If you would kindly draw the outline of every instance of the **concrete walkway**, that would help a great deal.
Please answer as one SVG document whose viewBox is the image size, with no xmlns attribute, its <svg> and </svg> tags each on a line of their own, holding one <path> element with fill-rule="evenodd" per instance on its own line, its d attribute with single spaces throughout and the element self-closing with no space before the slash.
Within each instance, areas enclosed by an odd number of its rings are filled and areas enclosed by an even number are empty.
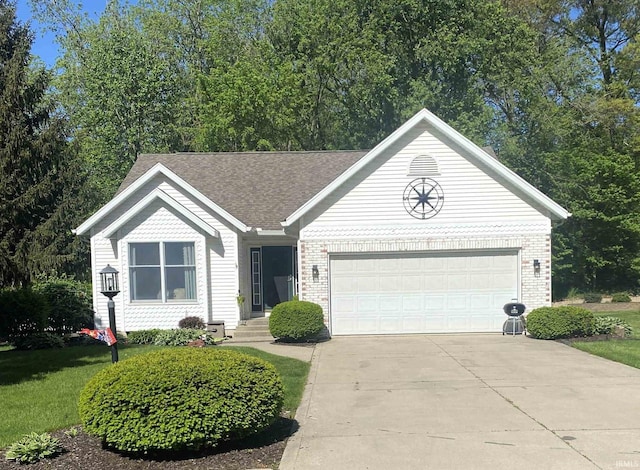
<svg viewBox="0 0 640 470">
<path fill-rule="evenodd" d="M 308 385 L 296 417 L 301 427 L 289 440 L 280 466 L 281 470 L 334 469 L 599 469 L 640 468 L 640 370 L 592 356 L 559 343 L 498 335 L 426 335 L 394 337 L 338 337 L 316 346 Z"/>
<path fill-rule="evenodd" d="M 236 347 L 236 346 L 256 348 L 272 354 L 289 357 L 307 362 L 311 361 L 314 352 L 315 344 L 309 343 L 298 344 L 294 343 L 276 343 L 272 341 L 251 341 L 247 342 L 237 341 L 233 340 L 221 344 L 226 347 Z"/>
</svg>

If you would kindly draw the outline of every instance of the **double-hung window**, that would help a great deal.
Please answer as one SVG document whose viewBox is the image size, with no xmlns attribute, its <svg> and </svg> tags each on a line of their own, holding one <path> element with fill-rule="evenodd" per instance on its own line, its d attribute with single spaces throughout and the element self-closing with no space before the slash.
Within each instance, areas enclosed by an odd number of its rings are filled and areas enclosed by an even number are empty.
<svg viewBox="0 0 640 470">
<path fill-rule="evenodd" d="M 191 242 L 146 242 L 142 243 L 129 243 L 129 250 L 130 297 L 132 301 L 156 301 L 197 300 L 196 283 L 195 244 Z"/>
</svg>

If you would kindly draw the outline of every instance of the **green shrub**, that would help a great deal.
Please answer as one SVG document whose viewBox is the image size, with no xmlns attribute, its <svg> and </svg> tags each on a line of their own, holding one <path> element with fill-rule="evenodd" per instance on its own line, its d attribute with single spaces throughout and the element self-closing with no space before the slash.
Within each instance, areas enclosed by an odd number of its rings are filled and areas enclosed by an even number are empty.
<svg viewBox="0 0 640 470">
<path fill-rule="evenodd" d="M 263 360 L 233 351 L 210 348 L 176 348 L 162 350 L 136 356 L 103 369 L 90 380 L 81 392 L 79 404 L 79 413 L 85 430 L 103 440 L 109 446 L 125 452 L 141 452 L 195 450 L 215 446 L 221 441 L 239 439 L 262 430 L 274 422 L 279 415 L 283 404 L 283 386 L 274 366 Z"/>
<path fill-rule="evenodd" d="M 64 278 L 52 278 L 36 282 L 33 287 L 34 291 L 41 293 L 45 298 L 49 306 L 49 311 L 47 323 L 48 330 L 61 334 L 76 332 L 83 328 L 92 329 L 94 325 L 91 294 L 87 292 L 86 285 L 78 281 L 62 277 Z"/>
<path fill-rule="evenodd" d="M 61 336 L 47 332 L 43 332 L 41 333 L 34 333 L 27 336 L 22 336 L 16 337 L 11 341 L 17 350 L 28 350 L 47 349 L 60 348 L 64 347 L 64 342 Z"/>
<path fill-rule="evenodd" d="M 157 337 L 161 332 L 166 330 L 156 329 L 150 329 L 146 330 L 131 331 L 127 333 L 127 342 L 133 344 L 154 344 Z"/>
<path fill-rule="evenodd" d="M 588 336 L 593 334 L 595 321 L 593 313 L 583 308 L 572 306 L 563 306 L 559 307 L 544 307 L 536 309 L 529 313 L 526 318 L 528 332 L 532 337 L 540 339 L 551 339 L 575 337 Z"/>
<path fill-rule="evenodd" d="M 29 288 L 19 288 L 17 289 L 5 289 L 0 291 L 0 340 L 8 340 L 12 338 L 43 332 L 47 324 L 47 320 L 49 312 L 48 304 L 44 295 Z"/>
<path fill-rule="evenodd" d="M 631 325 L 625 321 L 621 319 L 616 317 L 605 316 L 603 317 L 595 317 L 594 334 L 610 334 L 614 332 L 615 327 L 623 327 L 626 336 L 631 336 L 633 332 Z"/>
<path fill-rule="evenodd" d="M 180 320 L 178 326 L 182 329 L 196 329 L 203 330 L 206 326 L 202 318 L 195 316 L 189 316 L 191 317 L 186 317 Z"/>
<path fill-rule="evenodd" d="M 161 346 L 184 346 L 191 342 L 202 338 L 206 343 L 212 343 L 212 339 L 207 334 L 205 330 L 193 329 L 173 329 L 171 330 L 161 330 L 156 336 L 153 344 Z"/>
<path fill-rule="evenodd" d="M 10 446 L 5 455 L 8 460 L 15 460 L 19 463 L 34 463 L 42 459 L 52 457 L 61 452 L 62 448 L 58 440 L 54 438 L 48 433 L 38 434 L 34 432 L 24 436 L 24 437 Z"/>
<path fill-rule="evenodd" d="M 589 293 L 585 293 L 584 295 L 584 299 L 585 303 L 600 303 L 602 300 L 602 295 L 598 293 L 591 292 Z"/>
<path fill-rule="evenodd" d="M 272 336 L 286 340 L 298 341 L 307 339 L 317 335 L 324 329 L 324 320 L 322 308 L 317 304 L 305 301 L 294 300 L 277 304 L 273 309 L 269 318 L 269 328 Z"/>
<path fill-rule="evenodd" d="M 620 292 L 618 293 L 614 293 L 611 298 L 611 302 L 615 302 L 624 303 L 631 302 L 631 297 L 625 292 Z"/>
</svg>

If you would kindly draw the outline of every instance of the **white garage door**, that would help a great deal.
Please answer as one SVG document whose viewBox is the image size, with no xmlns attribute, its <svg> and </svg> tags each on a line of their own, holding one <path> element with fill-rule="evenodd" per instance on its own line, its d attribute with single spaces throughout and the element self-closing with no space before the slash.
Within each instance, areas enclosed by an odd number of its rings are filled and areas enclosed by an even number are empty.
<svg viewBox="0 0 640 470">
<path fill-rule="evenodd" d="M 475 252 L 471 253 L 415 254 L 377 254 L 338 256 L 331 256 L 330 265 L 331 327 L 333 335 L 463 332 L 499 332 L 506 317 L 502 309 L 504 304 L 518 298 L 518 285 L 517 252 Z"/>
</svg>

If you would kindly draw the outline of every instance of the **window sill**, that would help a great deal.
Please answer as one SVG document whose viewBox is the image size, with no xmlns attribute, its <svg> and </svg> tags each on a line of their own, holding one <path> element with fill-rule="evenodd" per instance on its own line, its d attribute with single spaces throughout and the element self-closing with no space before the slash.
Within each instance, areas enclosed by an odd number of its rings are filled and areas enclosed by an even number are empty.
<svg viewBox="0 0 640 470">
<path fill-rule="evenodd" d="M 133 300 L 128 302 L 128 305 L 136 306 L 145 305 L 153 306 L 164 305 L 196 305 L 200 302 L 196 299 L 192 300 L 184 299 L 176 300 L 172 299 L 167 301 L 157 300 L 143 300 L 137 301 Z"/>
</svg>

